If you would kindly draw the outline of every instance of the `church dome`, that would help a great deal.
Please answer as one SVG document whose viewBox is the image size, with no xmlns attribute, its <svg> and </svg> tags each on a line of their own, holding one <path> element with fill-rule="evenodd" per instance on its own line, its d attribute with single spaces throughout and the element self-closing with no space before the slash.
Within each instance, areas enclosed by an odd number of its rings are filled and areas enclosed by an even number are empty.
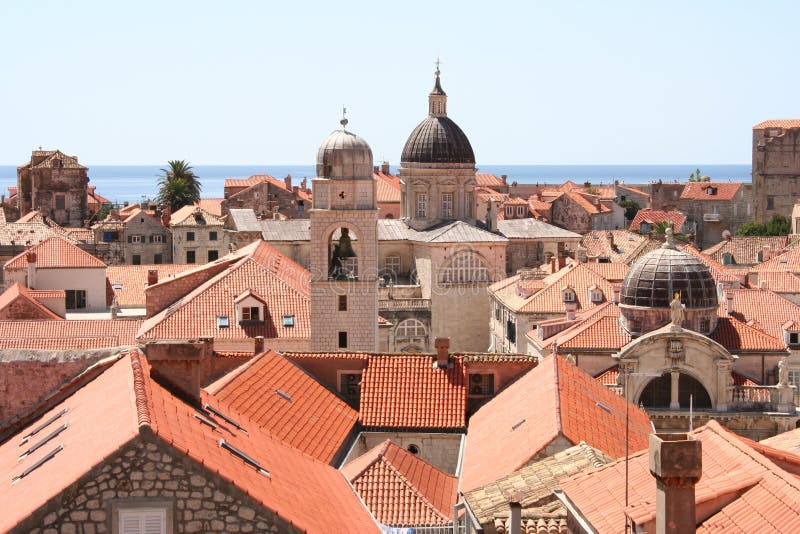
<svg viewBox="0 0 800 534">
<path fill-rule="evenodd" d="M 471 145 L 466 135 L 457 124 L 448 117 L 437 117 L 429 116 L 418 125 L 413 131 L 406 142 L 401 157 L 401 163 L 446 163 L 475 164 L 475 157 Z"/>
<path fill-rule="evenodd" d="M 343 118 L 342 123 L 343 128 L 332 133 L 323 141 L 318 150 L 316 162 L 317 170 L 316 174 L 319 178 L 336 179 L 373 179 L 373 155 L 370 147 L 364 139 L 344 128 L 348 121 Z"/>
<path fill-rule="evenodd" d="M 475 166 L 475 157 L 471 145 L 466 135 L 457 124 L 448 117 L 446 112 L 447 94 L 441 89 L 440 74 L 437 68 L 434 88 L 429 95 L 429 116 L 420 123 L 413 131 L 406 142 L 401 157 L 401 163 L 444 164 L 467 164 Z"/>
<path fill-rule="evenodd" d="M 622 284 L 620 299 L 621 323 L 626 330 L 634 335 L 652 330 L 670 322 L 670 305 L 676 293 L 680 294 L 680 301 L 685 307 L 685 326 L 700 333 L 709 334 L 716 326 L 716 316 L 718 301 L 716 284 L 708 267 L 692 254 L 680 250 L 673 244 L 671 230 L 668 230 L 667 240 L 662 247 L 643 256 L 632 265 Z"/>
</svg>

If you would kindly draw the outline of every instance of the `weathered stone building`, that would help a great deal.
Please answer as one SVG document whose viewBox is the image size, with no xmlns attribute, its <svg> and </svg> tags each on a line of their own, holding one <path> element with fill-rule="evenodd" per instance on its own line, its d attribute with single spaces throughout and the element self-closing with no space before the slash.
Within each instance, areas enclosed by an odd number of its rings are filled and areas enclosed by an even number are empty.
<svg viewBox="0 0 800 534">
<path fill-rule="evenodd" d="M 57 150 L 36 150 L 32 152 L 30 161 L 17 169 L 18 208 L 20 217 L 34 210 L 38 210 L 62 226 L 82 227 L 88 215 L 87 206 L 88 168 L 78 163 L 77 156 L 68 156 Z"/>
<path fill-rule="evenodd" d="M 745 222 L 752 220 L 754 216 L 753 205 L 753 189 L 751 184 L 735 182 L 692 182 L 685 184 L 678 202 L 678 210 L 688 215 L 685 225 L 685 230 L 696 235 L 695 241 L 700 248 L 706 248 L 719 242 L 722 238 L 723 232 L 727 230 L 734 235 L 739 226 Z"/>
<path fill-rule="evenodd" d="M 172 263 L 172 232 L 164 226 L 161 220 L 152 213 L 138 208 L 136 208 L 126 213 L 126 217 L 122 218 L 113 210 L 104 220 L 93 225 L 91 229 L 94 236 L 95 250 L 96 254 L 108 264 L 117 264 L 121 263 L 130 265 L 151 264 L 163 264 Z"/>
<path fill-rule="evenodd" d="M 232 209 L 252 209 L 259 217 L 308 218 L 311 205 L 311 191 L 306 187 L 307 180 L 303 179 L 300 186 L 292 186 L 292 176 L 287 176 L 283 182 L 269 175 L 254 175 L 246 179 L 226 179 L 224 186 L 224 193 L 225 197 L 221 204 L 223 215 Z"/>
<path fill-rule="evenodd" d="M 228 235 L 224 231 L 224 218 L 216 215 L 198 206 L 184 206 L 171 215 L 170 226 L 172 232 L 173 262 L 190 264 L 211 262 L 227 254 L 229 250 L 228 243 Z"/>
<path fill-rule="evenodd" d="M 768 120 L 753 126 L 752 174 L 754 190 L 755 220 L 766 223 L 776 212 L 788 218 L 792 215 L 794 203 L 800 196 L 800 119 L 788 119 L 786 120 Z"/>
</svg>

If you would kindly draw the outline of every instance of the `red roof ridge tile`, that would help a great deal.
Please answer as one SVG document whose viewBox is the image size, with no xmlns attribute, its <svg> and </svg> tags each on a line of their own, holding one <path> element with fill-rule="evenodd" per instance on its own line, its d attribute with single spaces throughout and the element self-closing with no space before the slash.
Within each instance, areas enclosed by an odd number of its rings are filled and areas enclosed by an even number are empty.
<svg viewBox="0 0 800 534">
<path fill-rule="evenodd" d="M 144 356 L 137 349 L 130 351 L 131 357 L 131 365 L 133 377 L 133 392 L 137 415 L 137 421 L 140 428 L 145 427 L 150 428 L 151 424 L 151 419 L 148 404 L 148 396 L 146 390 L 144 372 L 140 358 Z"/>
</svg>

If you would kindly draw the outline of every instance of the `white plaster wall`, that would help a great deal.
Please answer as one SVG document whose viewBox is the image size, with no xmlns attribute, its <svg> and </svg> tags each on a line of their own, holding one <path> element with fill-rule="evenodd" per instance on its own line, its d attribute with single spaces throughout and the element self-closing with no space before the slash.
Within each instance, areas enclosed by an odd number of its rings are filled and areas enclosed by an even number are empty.
<svg viewBox="0 0 800 534">
<path fill-rule="evenodd" d="M 85 290 L 87 307 L 79 311 L 105 311 L 108 307 L 106 303 L 106 268 L 96 268 L 74 269 L 69 268 L 55 269 L 36 269 L 34 288 L 41 290 Z M 16 270 L 7 273 L 9 279 L 26 286 L 27 270 Z"/>
</svg>

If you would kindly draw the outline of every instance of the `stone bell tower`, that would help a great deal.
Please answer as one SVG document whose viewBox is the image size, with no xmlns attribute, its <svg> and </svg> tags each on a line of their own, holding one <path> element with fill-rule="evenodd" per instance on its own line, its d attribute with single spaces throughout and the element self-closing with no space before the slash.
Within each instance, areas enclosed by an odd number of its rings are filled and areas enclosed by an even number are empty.
<svg viewBox="0 0 800 534">
<path fill-rule="evenodd" d="M 311 349 L 317 351 L 377 351 L 378 309 L 377 292 L 378 284 L 377 223 L 378 213 L 373 175 L 373 158 L 371 149 L 365 140 L 346 130 L 347 120 L 343 118 L 341 129 L 333 132 L 320 146 L 317 155 L 317 177 L 312 181 L 313 193 L 313 207 L 310 214 L 311 250 Z"/>
</svg>

